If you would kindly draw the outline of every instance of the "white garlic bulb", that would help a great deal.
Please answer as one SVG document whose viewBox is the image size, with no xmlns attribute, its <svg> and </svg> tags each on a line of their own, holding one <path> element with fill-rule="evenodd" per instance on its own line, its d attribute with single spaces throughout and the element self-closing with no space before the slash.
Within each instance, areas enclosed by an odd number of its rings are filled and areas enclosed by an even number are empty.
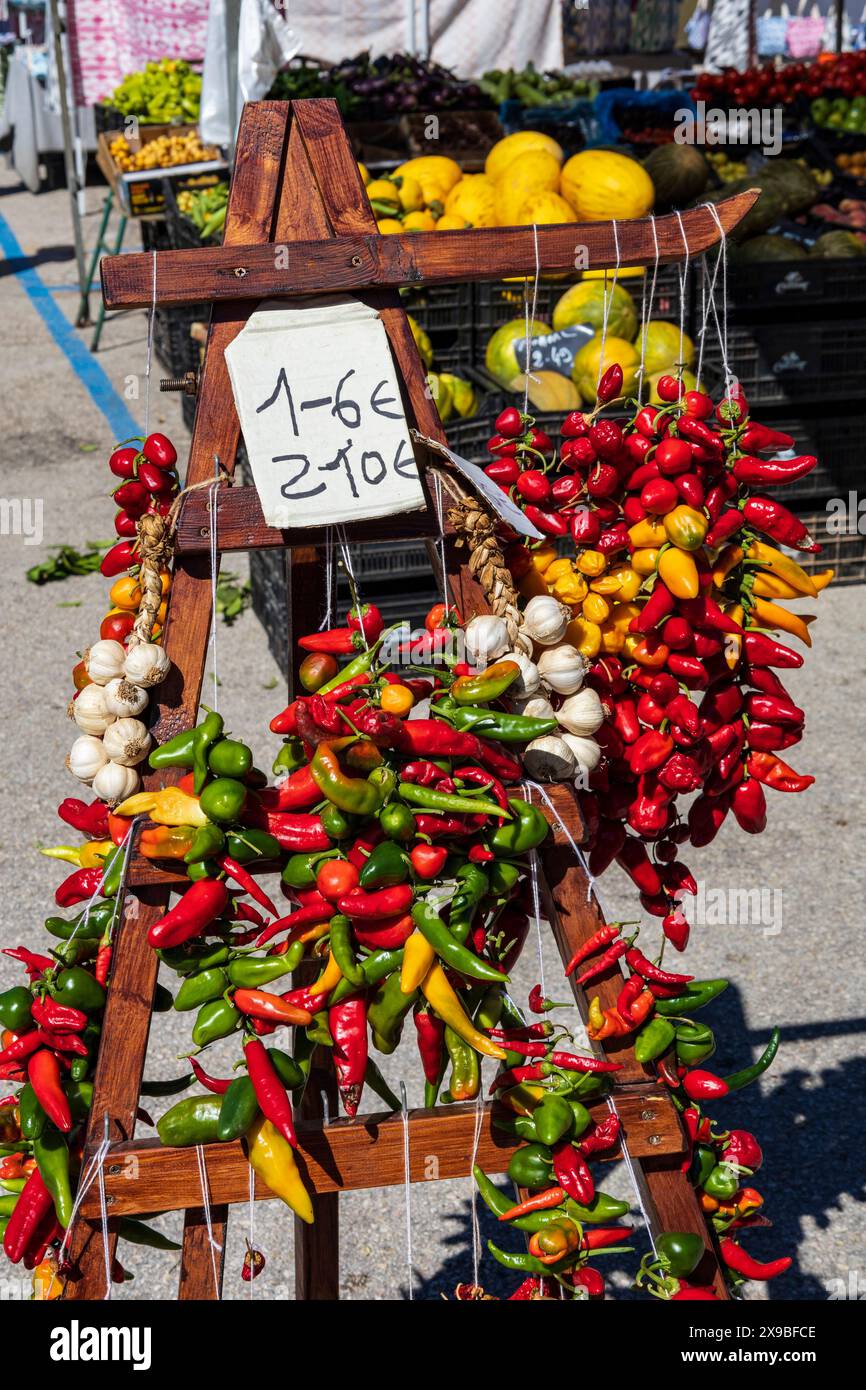
<svg viewBox="0 0 866 1390">
<path fill-rule="evenodd" d="M 164 649 L 156 643 L 140 643 L 129 651 L 125 658 L 122 673 L 129 681 L 138 686 L 148 688 L 158 684 L 165 679 L 169 671 L 171 663 Z"/>
<path fill-rule="evenodd" d="M 564 637 L 571 616 L 570 611 L 554 597 L 547 595 L 536 595 L 529 600 L 522 616 L 522 626 L 538 645 L 548 647 L 560 643 Z"/>
<path fill-rule="evenodd" d="M 134 684 L 124 677 L 117 677 L 104 686 L 105 705 L 108 712 L 116 718 L 134 718 L 143 712 L 147 707 L 149 697 L 145 689 Z"/>
<path fill-rule="evenodd" d="M 539 781 L 560 781 L 574 775 L 576 768 L 576 761 L 572 749 L 562 738 L 555 735 L 547 735 L 531 741 L 524 751 L 523 758 L 524 766 L 530 778 Z"/>
<path fill-rule="evenodd" d="M 136 766 L 147 754 L 153 741 L 144 723 L 134 718 L 123 718 L 115 721 L 106 731 L 103 741 L 106 754 L 110 759 L 127 767 Z"/>
<path fill-rule="evenodd" d="M 140 778 L 136 769 L 111 760 L 104 763 L 93 780 L 92 787 L 98 798 L 111 806 L 117 805 L 136 792 L 140 785 Z"/>
<path fill-rule="evenodd" d="M 528 655 L 521 651 L 513 650 L 503 654 L 502 660 L 514 662 L 520 669 L 520 674 L 509 687 L 508 694 L 517 698 L 525 698 L 534 694 L 538 691 L 540 683 L 539 671 L 535 664 Z"/>
<path fill-rule="evenodd" d="M 101 738 L 89 735 L 83 735 L 75 740 L 67 758 L 67 769 L 82 782 L 91 783 L 99 771 L 109 760 Z"/>
<path fill-rule="evenodd" d="M 500 656 L 509 646 L 507 627 L 503 619 L 495 615 L 477 615 L 468 622 L 464 630 L 465 660 L 474 666 L 485 666 Z"/>
<path fill-rule="evenodd" d="M 110 639 L 103 639 L 94 643 L 84 654 L 84 665 L 90 680 L 98 685 L 103 686 L 122 673 L 126 656 L 125 650 L 121 643 Z"/>
<path fill-rule="evenodd" d="M 116 716 L 108 709 L 103 686 L 92 683 L 83 688 L 70 704 L 69 713 L 78 727 L 85 735 L 101 736 L 114 720 Z"/>
</svg>

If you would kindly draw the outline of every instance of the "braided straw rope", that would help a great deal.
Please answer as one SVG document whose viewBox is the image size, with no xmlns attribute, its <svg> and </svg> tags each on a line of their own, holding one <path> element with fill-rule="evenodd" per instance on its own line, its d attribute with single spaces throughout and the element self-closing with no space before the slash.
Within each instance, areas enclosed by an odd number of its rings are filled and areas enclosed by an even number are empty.
<svg viewBox="0 0 866 1390">
<path fill-rule="evenodd" d="M 501 547 L 495 533 L 495 522 L 480 499 L 464 496 L 463 500 L 448 510 L 448 519 L 458 536 L 457 545 L 465 544 L 469 550 L 469 569 L 483 590 L 493 613 L 505 621 L 509 639 L 513 647 L 520 627 L 518 597 L 511 574 L 506 565 Z"/>
</svg>

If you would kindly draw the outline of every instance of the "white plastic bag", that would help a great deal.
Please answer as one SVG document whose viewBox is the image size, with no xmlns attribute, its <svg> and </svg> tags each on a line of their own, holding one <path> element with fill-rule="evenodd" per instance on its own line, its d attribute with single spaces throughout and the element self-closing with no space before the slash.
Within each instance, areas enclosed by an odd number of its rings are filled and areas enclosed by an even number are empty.
<svg viewBox="0 0 866 1390">
<path fill-rule="evenodd" d="M 204 143 L 225 146 L 233 142 L 244 101 L 260 100 L 268 91 L 277 72 L 297 54 L 300 46 L 286 21 L 268 0 L 211 0 L 204 63 L 200 126 Z M 227 24 L 233 32 L 227 36 Z"/>
</svg>

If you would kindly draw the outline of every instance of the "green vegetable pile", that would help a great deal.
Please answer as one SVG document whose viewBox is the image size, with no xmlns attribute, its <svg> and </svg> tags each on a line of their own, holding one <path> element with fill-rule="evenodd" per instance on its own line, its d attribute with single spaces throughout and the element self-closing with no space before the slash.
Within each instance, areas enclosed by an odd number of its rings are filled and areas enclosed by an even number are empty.
<svg viewBox="0 0 866 1390">
<path fill-rule="evenodd" d="M 188 62 L 167 58 L 148 63 L 143 71 L 128 75 L 106 101 L 124 115 L 136 115 L 140 120 L 154 123 L 169 123 L 173 121 L 197 121 L 199 117 L 202 80 L 201 75 L 193 71 Z"/>
<path fill-rule="evenodd" d="M 227 182 L 221 181 L 211 186 L 195 190 L 185 190 L 178 195 L 178 207 L 181 213 L 192 222 L 200 234 L 202 240 L 206 241 L 222 232 L 226 217 L 229 187 Z"/>
<path fill-rule="evenodd" d="M 480 79 L 479 87 L 497 105 L 505 101 L 514 99 L 518 100 L 526 107 L 554 105 L 566 105 L 578 99 L 594 97 L 597 92 L 597 85 L 584 78 L 573 78 L 562 72 L 539 73 L 530 61 L 520 72 L 510 68 L 506 71 L 490 70 Z"/>
</svg>

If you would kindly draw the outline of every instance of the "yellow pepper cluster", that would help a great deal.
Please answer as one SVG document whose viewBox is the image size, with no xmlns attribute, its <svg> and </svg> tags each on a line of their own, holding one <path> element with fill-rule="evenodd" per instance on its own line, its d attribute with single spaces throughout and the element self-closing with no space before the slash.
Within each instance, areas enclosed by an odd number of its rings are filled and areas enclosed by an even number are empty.
<svg viewBox="0 0 866 1390">
<path fill-rule="evenodd" d="M 219 152 L 216 148 L 203 145 L 197 130 L 181 134 L 159 136 L 142 144 L 139 149 L 134 151 L 124 135 L 117 135 L 109 144 L 109 150 L 114 163 L 121 172 L 143 171 L 219 159 Z"/>
<path fill-rule="evenodd" d="M 574 558 L 560 557 L 553 546 L 543 546 L 532 553 L 530 567 L 517 583 L 521 593 L 526 598 L 548 593 L 570 608 L 573 615 L 564 639 L 590 660 L 602 654 L 616 654 L 626 649 L 629 641 L 628 625 L 640 610 L 636 600 L 646 576 L 655 567 L 639 568 L 639 551 L 628 561 L 610 561 L 602 552 L 583 548 Z"/>
<path fill-rule="evenodd" d="M 809 574 L 794 559 L 770 544 L 755 539 L 746 548 L 735 542 L 725 547 L 716 557 L 713 569 L 714 592 L 721 602 L 724 596 L 722 591 L 732 572 L 742 565 L 749 576 L 745 588 L 743 604 L 726 610 L 739 622 L 745 621 L 745 626 L 783 632 L 796 637 L 808 647 L 812 645 L 809 627 L 817 615 L 791 612 L 782 606 L 780 601 L 817 596 L 833 579 L 835 571 L 831 569 Z"/>
</svg>

